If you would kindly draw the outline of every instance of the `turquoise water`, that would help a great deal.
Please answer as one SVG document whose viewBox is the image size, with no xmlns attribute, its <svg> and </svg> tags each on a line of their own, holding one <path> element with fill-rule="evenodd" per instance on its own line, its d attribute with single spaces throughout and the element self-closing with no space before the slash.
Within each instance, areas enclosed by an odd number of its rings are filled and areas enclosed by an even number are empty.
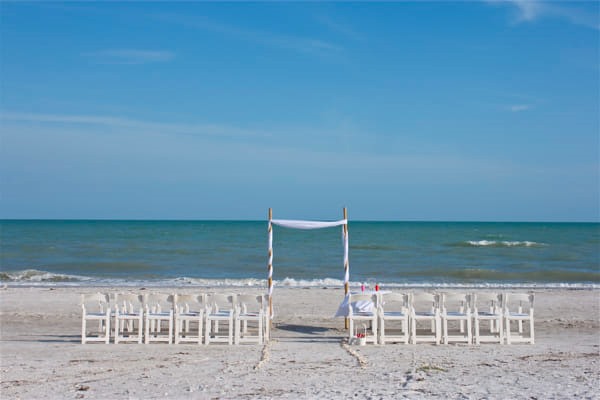
<svg viewBox="0 0 600 400">
<path fill-rule="evenodd" d="M 40 221 L 2 220 L 0 224 L 0 282 L 11 285 L 227 285 L 263 286 L 267 270 L 267 221 Z M 354 286 L 364 282 L 379 282 L 383 285 L 482 286 L 514 285 L 537 286 L 598 286 L 600 282 L 600 223 L 499 223 L 449 222 L 366 222 L 350 221 L 350 278 Z M 274 277 L 276 285 L 297 286 L 341 286 L 343 277 L 341 227 L 303 232 L 274 226 Z"/>
</svg>

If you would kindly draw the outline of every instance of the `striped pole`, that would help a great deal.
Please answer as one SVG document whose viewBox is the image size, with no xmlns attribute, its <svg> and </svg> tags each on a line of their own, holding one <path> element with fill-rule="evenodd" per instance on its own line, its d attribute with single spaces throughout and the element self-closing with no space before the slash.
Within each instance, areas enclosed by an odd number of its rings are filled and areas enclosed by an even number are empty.
<svg viewBox="0 0 600 400">
<path fill-rule="evenodd" d="M 347 209 L 345 206 L 343 209 L 343 219 L 347 221 L 343 226 L 344 255 L 344 291 L 346 297 L 349 292 L 349 243 L 348 236 L 347 213 Z M 345 318 L 345 329 L 349 329 L 349 323 L 348 318 Z"/>
<path fill-rule="evenodd" d="M 267 283 L 268 287 L 269 303 L 269 324 L 274 313 L 273 312 L 272 298 L 273 288 L 273 282 L 272 278 L 273 272 L 273 244 L 272 219 L 272 208 L 269 208 L 268 213 L 268 276 Z"/>
</svg>

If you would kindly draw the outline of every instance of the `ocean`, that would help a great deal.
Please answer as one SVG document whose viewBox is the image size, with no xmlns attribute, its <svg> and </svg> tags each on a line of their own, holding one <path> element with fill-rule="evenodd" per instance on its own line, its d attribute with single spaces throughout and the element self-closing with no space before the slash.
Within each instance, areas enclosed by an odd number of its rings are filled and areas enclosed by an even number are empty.
<svg viewBox="0 0 600 400">
<path fill-rule="evenodd" d="M 0 284 L 12 286 L 242 286 L 265 287 L 267 273 L 267 221 L 132 221 L 90 220 L 1 220 L 0 225 Z M 352 286 L 379 284 L 383 287 L 570 287 L 575 288 L 600 287 L 600 223 L 502 223 L 480 222 L 373 222 L 349 221 L 349 244 L 350 278 Z M 343 251 L 341 227 L 313 230 L 295 230 L 274 226 L 274 248 L 273 275 L 275 287 L 334 287 L 343 285 Z"/>
</svg>

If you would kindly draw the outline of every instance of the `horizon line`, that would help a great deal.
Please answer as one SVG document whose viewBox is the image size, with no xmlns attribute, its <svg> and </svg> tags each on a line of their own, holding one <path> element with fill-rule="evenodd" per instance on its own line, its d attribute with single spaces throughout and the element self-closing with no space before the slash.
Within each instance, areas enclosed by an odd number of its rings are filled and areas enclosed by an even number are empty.
<svg viewBox="0 0 600 400">
<path fill-rule="evenodd" d="M 212 218 L 187 219 L 173 218 L 7 218 L 1 217 L 0 222 L 9 221 L 44 221 L 51 222 L 62 221 L 81 222 L 85 221 L 94 222 L 269 222 L 268 218 L 262 219 L 234 219 Z M 450 219 L 446 220 L 408 219 L 348 219 L 348 222 L 356 222 L 379 223 L 391 222 L 406 223 L 542 223 L 565 224 L 573 223 L 590 224 L 600 224 L 600 220 L 592 221 L 594 220 L 460 220 Z M 328 219 L 307 219 L 310 221 L 335 221 Z"/>
</svg>

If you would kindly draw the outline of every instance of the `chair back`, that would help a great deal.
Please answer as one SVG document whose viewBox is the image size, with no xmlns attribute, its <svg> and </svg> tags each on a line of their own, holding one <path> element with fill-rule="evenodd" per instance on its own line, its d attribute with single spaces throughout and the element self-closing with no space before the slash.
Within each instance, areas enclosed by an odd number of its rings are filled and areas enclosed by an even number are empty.
<svg viewBox="0 0 600 400">
<path fill-rule="evenodd" d="M 89 294 L 81 294 L 81 305 L 84 311 L 92 311 L 101 313 L 105 313 L 109 307 L 109 295 L 101 293 L 97 293 Z"/>
<path fill-rule="evenodd" d="M 410 297 L 410 306 L 411 310 L 416 311 L 425 311 L 429 312 L 435 310 L 439 308 L 439 295 L 434 293 L 426 292 L 418 292 L 416 293 L 412 293 Z"/>
<path fill-rule="evenodd" d="M 348 300 L 349 312 L 349 316 L 358 313 L 375 313 L 378 308 L 379 303 L 378 294 L 354 294 L 350 293 Z"/>
<path fill-rule="evenodd" d="M 502 305 L 502 295 L 497 293 L 475 293 L 471 295 L 471 306 L 474 313 L 484 312 L 488 313 L 493 314 L 501 313 Z"/>
<path fill-rule="evenodd" d="M 144 303 L 146 312 L 159 313 L 164 312 L 168 312 L 173 310 L 174 300 L 174 295 L 170 294 L 154 293 L 149 294 L 144 294 Z"/>
<path fill-rule="evenodd" d="M 213 311 L 217 312 L 221 310 L 233 310 L 235 302 L 235 295 L 220 294 L 216 293 L 212 293 L 207 296 L 207 307 Z"/>
<path fill-rule="evenodd" d="M 381 294 L 381 297 L 379 305 L 382 310 L 391 311 L 404 311 L 408 309 L 409 305 L 409 296 L 404 293 L 392 292 L 390 293 Z"/>
<path fill-rule="evenodd" d="M 462 293 L 443 293 L 441 296 L 441 307 L 443 312 L 450 311 L 470 312 L 470 295 Z"/>
<path fill-rule="evenodd" d="M 264 299 L 262 295 L 255 295 L 239 294 L 236 299 L 236 305 L 244 312 L 251 312 L 262 313 L 264 309 L 263 303 L 263 299 Z"/>
<path fill-rule="evenodd" d="M 144 303 L 143 296 L 141 295 L 129 293 L 125 293 L 123 294 L 115 294 L 115 306 L 120 313 L 128 314 L 126 313 L 135 313 L 141 310 Z"/>
<path fill-rule="evenodd" d="M 174 307 L 176 312 L 185 313 L 194 312 L 198 312 L 206 308 L 206 295 L 202 294 L 176 294 L 174 297 Z"/>
<path fill-rule="evenodd" d="M 371 301 L 377 304 L 378 302 L 378 296 L 375 294 L 349 294 L 349 297 L 351 301 Z"/>
<path fill-rule="evenodd" d="M 533 314 L 534 302 L 534 294 L 532 293 L 527 294 L 523 293 L 508 293 L 503 295 L 503 301 L 504 307 L 505 312 L 515 312 L 520 313 Z"/>
</svg>

